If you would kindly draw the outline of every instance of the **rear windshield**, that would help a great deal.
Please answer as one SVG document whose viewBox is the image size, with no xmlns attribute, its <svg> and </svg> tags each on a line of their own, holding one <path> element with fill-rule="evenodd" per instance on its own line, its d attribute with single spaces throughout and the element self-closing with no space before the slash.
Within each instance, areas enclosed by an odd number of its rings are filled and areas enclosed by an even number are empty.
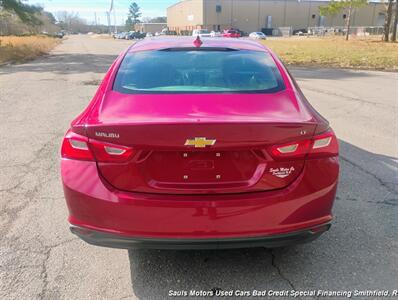
<svg viewBox="0 0 398 300">
<path fill-rule="evenodd" d="M 221 93 L 235 93 L 239 92 L 252 93 L 273 93 L 284 89 L 282 78 L 272 57 L 267 52 L 237 50 L 182 50 L 176 51 L 166 51 L 162 50 L 135 52 L 127 54 L 121 64 L 114 83 L 113 90 L 123 93 Z"/>
</svg>

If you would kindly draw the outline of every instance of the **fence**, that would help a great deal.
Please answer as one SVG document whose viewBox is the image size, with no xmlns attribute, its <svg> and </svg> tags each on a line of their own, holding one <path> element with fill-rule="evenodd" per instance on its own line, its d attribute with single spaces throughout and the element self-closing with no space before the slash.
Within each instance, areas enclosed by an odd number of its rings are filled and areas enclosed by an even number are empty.
<svg viewBox="0 0 398 300">
<path fill-rule="evenodd" d="M 305 33 L 303 32 L 294 32 L 295 35 L 304 35 L 321 37 L 324 36 L 342 36 L 346 34 L 346 28 L 341 26 L 335 26 L 333 27 L 308 27 Z M 350 27 L 349 34 L 353 36 L 364 37 L 372 37 L 382 35 L 384 30 L 382 26 L 361 26 L 363 27 L 357 26 L 359 27 Z"/>
<path fill-rule="evenodd" d="M 311 27 L 300 29 L 295 29 L 294 31 L 292 27 L 279 27 L 270 29 L 267 35 L 288 37 L 293 36 L 312 36 L 321 37 L 340 36 L 344 36 L 346 33 L 346 28 L 342 26 L 327 27 L 321 26 L 323 27 Z M 364 37 L 372 37 L 382 35 L 384 30 L 383 26 L 358 26 L 350 28 L 349 34 L 353 36 Z"/>
</svg>

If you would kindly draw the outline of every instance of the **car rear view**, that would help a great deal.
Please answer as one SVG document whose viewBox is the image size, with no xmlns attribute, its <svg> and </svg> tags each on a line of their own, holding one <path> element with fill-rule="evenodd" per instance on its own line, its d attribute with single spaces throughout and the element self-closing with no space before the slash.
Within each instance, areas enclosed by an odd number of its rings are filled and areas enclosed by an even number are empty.
<svg viewBox="0 0 398 300">
<path fill-rule="evenodd" d="M 227 29 L 229 30 L 224 30 L 223 37 L 233 38 L 237 38 L 241 37 L 241 35 L 239 31 L 237 30 L 231 29 Z"/>
<path fill-rule="evenodd" d="M 64 189 L 72 232 L 91 244 L 122 248 L 140 247 L 157 248 L 221 248 L 254 246 L 277 247 L 313 240 L 329 228 L 332 218 L 331 211 L 336 191 L 339 167 L 337 139 L 326 121 L 309 104 L 294 81 L 280 62 L 269 50 L 252 41 L 216 39 L 170 38 L 143 41 L 135 44 L 119 57 L 110 68 L 91 103 L 72 123 L 63 141 L 61 168 Z"/>
</svg>

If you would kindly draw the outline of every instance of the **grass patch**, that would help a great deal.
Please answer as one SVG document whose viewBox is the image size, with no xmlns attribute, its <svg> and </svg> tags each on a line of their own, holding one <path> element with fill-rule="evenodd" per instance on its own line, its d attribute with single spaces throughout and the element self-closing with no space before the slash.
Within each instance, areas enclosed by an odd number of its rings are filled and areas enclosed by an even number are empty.
<svg viewBox="0 0 398 300">
<path fill-rule="evenodd" d="M 18 63 L 33 59 L 42 55 L 47 54 L 61 41 L 55 38 L 44 36 L 0 36 L 0 63 L 10 62 L 14 63 Z"/>
<path fill-rule="evenodd" d="M 342 38 L 307 38 L 274 39 L 270 39 L 262 42 L 279 55 L 282 60 L 287 64 L 309 66 L 319 66 L 337 68 L 345 68 L 364 69 L 379 70 L 398 71 L 398 43 L 385 43 L 378 40 L 367 40 L 353 39 L 346 41 Z"/>
</svg>

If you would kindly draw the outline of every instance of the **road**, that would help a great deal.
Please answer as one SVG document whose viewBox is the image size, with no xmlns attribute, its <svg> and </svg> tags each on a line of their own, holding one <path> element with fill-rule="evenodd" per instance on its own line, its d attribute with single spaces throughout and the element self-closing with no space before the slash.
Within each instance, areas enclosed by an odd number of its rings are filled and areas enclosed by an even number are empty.
<svg viewBox="0 0 398 300">
<path fill-rule="evenodd" d="M 71 36 L 55 49 L 51 55 L 25 64 L 0 67 L 0 299 L 165 299 L 169 290 L 211 289 L 272 290 L 311 290 L 398 289 L 398 238 L 397 139 L 398 73 L 362 71 L 291 68 L 308 99 L 331 123 L 341 142 L 341 174 L 338 194 L 334 209 L 335 220 L 331 230 L 313 243 L 282 249 L 251 249 L 220 251 L 131 251 L 101 248 L 88 245 L 73 236 L 68 230 L 67 213 L 59 176 L 59 153 L 60 143 L 70 121 L 87 105 L 104 73 L 119 52 L 128 46 L 128 41 L 102 39 L 85 36 Z"/>
</svg>

